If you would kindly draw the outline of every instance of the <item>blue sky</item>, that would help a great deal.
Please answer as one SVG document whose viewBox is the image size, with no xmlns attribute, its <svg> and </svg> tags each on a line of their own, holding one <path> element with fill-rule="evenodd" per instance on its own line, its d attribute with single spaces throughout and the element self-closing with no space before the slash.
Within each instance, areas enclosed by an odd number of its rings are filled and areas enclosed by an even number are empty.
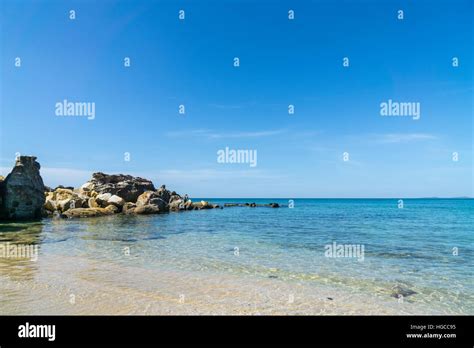
<svg viewBox="0 0 474 348">
<path fill-rule="evenodd" d="M 37 156 L 47 185 L 81 185 L 95 171 L 138 175 L 195 197 L 386 197 L 473 196 L 473 132 L 472 119 L 473 1 L 254 1 L 6 1 L 1 3 L 1 109 L 0 174 L 6 175 L 13 164 L 16 152 Z M 420 102 L 421 118 L 380 116 L 380 103 L 389 99 L 402 102 Z M 95 102 L 96 118 L 55 116 L 55 104 L 65 99 L 75 102 Z M 259 163 L 253 169 L 247 164 L 218 163 L 216 152 L 223 148 L 257 150 Z M 124 56 L 132 59 L 130 68 L 123 67 Z M 343 56 L 351 59 L 349 68 L 342 67 Z M 295 115 L 288 115 L 288 104 L 295 104 Z M 240 57 L 240 68 L 233 67 L 233 57 Z M 459 68 L 452 67 L 452 57 L 459 57 Z M 76 10 L 76 20 L 69 20 L 69 10 Z M 178 114 L 179 104 L 185 105 L 186 115 Z M 179 21 L 179 9 L 185 10 L 185 21 Z M 288 20 L 289 9 L 295 10 L 295 20 Z M 397 20 L 398 9 L 404 10 L 404 20 Z M 452 152 L 459 152 L 459 162 L 452 161 Z M 15 67 L 15 57 L 21 57 L 21 67 Z M 124 161 L 124 152 L 130 152 L 130 161 Z M 343 161 L 343 152 L 349 152 L 349 161 Z"/>
</svg>

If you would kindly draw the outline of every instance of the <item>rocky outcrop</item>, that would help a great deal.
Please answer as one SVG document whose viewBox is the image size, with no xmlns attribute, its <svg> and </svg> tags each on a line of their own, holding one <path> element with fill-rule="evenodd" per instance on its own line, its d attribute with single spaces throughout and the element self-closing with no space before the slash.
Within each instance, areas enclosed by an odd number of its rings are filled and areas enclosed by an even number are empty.
<svg viewBox="0 0 474 348">
<path fill-rule="evenodd" d="M 46 215 L 57 217 L 76 218 L 104 216 L 121 213 L 126 214 L 152 214 L 165 213 L 171 211 L 201 210 L 223 208 L 218 205 L 206 201 L 192 202 L 187 195 L 182 196 L 174 191 L 169 191 L 164 184 L 157 191 L 150 180 L 123 174 L 110 175 L 99 172 L 93 174 L 92 179 L 87 182 L 77 189 L 73 187 L 58 186 L 54 189 L 44 186 L 40 173 L 40 164 L 36 161 L 36 157 L 28 156 L 19 156 L 12 171 L 6 178 L 0 176 L 0 219 L 20 220 L 40 218 Z M 264 204 L 246 203 L 230 203 L 223 206 L 241 206 L 255 207 L 259 206 L 280 207 L 277 203 Z"/>
<path fill-rule="evenodd" d="M 37 219 L 42 217 L 43 213 L 43 208 L 45 201 L 45 188 L 40 173 L 40 164 L 36 161 L 36 157 L 32 156 L 20 156 L 16 161 L 15 165 L 11 172 L 5 179 L 0 181 L 0 219 L 13 220 Z"/>
<path fill-rule="evenodd" d="M 110 193 L 111 195 L 115 195 L 122 198 L 126 202 L 135 202 L 140 195 L 147 191 L 155 191 L 155 187 L 151 181 L 143 178 L 120 174 L 116 175 L 110 175 L 99 172 L 93 174 L 92 179 L 80 187 L 83 192 L 94 191 L 99 194 Z"/>
<path fill-rule="evenodd" d="M 50 192 L 45 192 L 46 198 L 44 208 L 52 216 L 60 216 L 68 218 L 87 217 L 94 217 L 120 213 L 141 215 L 192 210 L 201 210 L 223 208 L 218 205 L 206 201 L 192 202 L 187 195 L 182 196 L 174 191 L 168 190 L 165 185 L 160 186 L 156 191 L 153 184 L 150 180 L 126 175 L 109 175 L 101 173 L 94 173 L 92 179 L 87 182 L 77 189 L 60 186 Z M 238 203 L 231 206 L 266 206 L 279 207 L 275 202 L 265 205 L 260 205 L 245 203 Z"/>
</svg>

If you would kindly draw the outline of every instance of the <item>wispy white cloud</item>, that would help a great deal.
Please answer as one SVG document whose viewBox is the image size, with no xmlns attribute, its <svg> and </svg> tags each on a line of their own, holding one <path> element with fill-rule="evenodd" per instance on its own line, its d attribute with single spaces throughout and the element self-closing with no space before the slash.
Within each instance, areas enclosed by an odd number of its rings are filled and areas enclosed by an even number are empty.
<svg viewBox="0 0 474 348">
<path fill-rule="evenodd" d="M 247 132 L 217 132 L 207 129 L 195 129 L 193 130 L 187 130 L 171 132 L 166 133 L 166 136 L 171 137 L 203 137 L 209 139 L 237 138 L 256 138 L 273 136 L 282 134 L 287 131 L 283 129 L 275 130 L 267 130 Z"/>
<path fill-rule="evenodd" d="M 269 173 L 265 171 L 257 169 L 227 170 L 222 169 L 222 170 L 209 168 L 211 169 L 202 169 L 188 170 L 174 169 L 157 171 L 150 176 L 158 177 L 160 181 L 175 180 L 216 180 L 243 179 L 241 178 L 260 179 L 275 179 L 280 177 L 277 174 Z"/>
<path fill-rule="evenodd" d="M 393 133 L 391 134 L 381 134 L 375 135 L 376 141 L 380 143 L 405 143 L 415 141 L 419 141 L 434 140 L 438 138 L 432 134 L 420 133 Z"/>
</svg>

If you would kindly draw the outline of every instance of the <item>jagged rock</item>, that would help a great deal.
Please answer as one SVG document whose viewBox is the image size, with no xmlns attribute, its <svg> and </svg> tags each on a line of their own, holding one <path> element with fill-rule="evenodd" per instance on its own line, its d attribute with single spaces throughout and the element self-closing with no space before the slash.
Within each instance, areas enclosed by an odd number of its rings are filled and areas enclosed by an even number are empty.
<svg viewBox="0 0 474 348">
<path fill-rule="evenodd" d="M 46 192 L 46 200 L 44 206 L 45 210 L 54 212 L 56 209 L 60 212 L 64 212 L 70 209 L 80 208 L 84 207 L 84 208 L 88 207 L 88 197 L 68 188 L 58 188 L 52 192 Z"/>
<path fill-rule="evenodd" d="M 44 209 L 45 209 L 50 212 L 53 212 L 57 210 L 56 202 L 53 200 L 47 197 L 44 205 Z"/>
<path fill-rule="evenodd" d="M 116 207 L 121 209 L 124 204 L 125 204 L 125 200 L 122 198 L 116 195 L 112 195 L 107 201 L 108 205 L 112 205 L 116 206 Z"/>
<path fill-rule="evenodd" d="M 122 208 L 122 212 L 126 214 L 130 214 L 133 213 L 135 208 L 136 208 L 136 204 L 135 203 L 127 202 L 127 204 L 126 202 Z"/>
<path fill-rule="evenodd" d="M 180 200 L 182 200 L 182 197 L 179 195 L 175 193 L 175 194 L 170 195 L 169 202 L 170 203 Z"/>
<path fill-rule="evenodd" d="M 137 206 L 137 207 L 133 209 L 133 213 L 138 214 L 155 214 L 160 213 L 160 210 L 158 206 L 150 204 L 145 205 Z"/>
<path fill-rule="evenodd" d="M 148 191 L 143 193 L 143 194 L 139 196 L 136 202 L 137 208 L 141 206 L 148 205 L 155 205 L 162 212 L 167 211 L 168 209 L 168 204 L 164 200 L 160 198 L 159 194 L 157 192 L 149 191 Z"/>
<path fill-rule="evenodd" d="M 156 192 L 156 193 L 160 199 L 162 199 L 164 202 L 169 203 L 172 201 L 171 198 L 172 195 L 169 190 L 166 190 L 166 186 L 164 185 L 162 185 Z"/>
<path fill-rule="evenodd" d="M 111 215 L 114 213 L 111 209 L 103 208 L 77 208 L 73 209 L 70 209 L 62 214 L 61 216 L 63 217 L 70 218 L 78 218 L 93 217 Z"/>
<path fill-rule="evenodd" d="M 275 208 L 279 208 L 280 207 L 278 203 L 270 203 L 270 207 Z"/>
<path fill-rule="evenodd" d="M 186 210 L 192 210 L 193 208 L 193 204 L 192 200 L 188 199 L 190 200 L 187 200 L 184 204 Z"/>
<path fill-rule="evenodd" d="M 110 204 L 112 205 L 108 205 L 105 209 L 115 214 L 116 213 L 120 212 L 121 208 L 120 210 L 117 206 Z"/>
<path fill-rule="evenodd" d="M 82 185 L 80 189 L 85 192 L 89 192 L 94 190 L 95 185 L 91 182 L 86 182 L 86 183 Z"/>
<path fill-rule="evenodd" d="M 62 188 L 58 188 L 53 191 L 53 196 L 52 194 L 53 199 L 58 201 L 61 200 L 70 199 L 74 197 L 74 193 L 73 190 L 69 189 Z"/>
<path fill-rule="evenodd" d="M 95 198 L 93 197 L 92 197 L 88 199 L 88 207 L 91 208 L 99 208 L 100 206 L 97 202 Z"/>
<path fill-rule="evenodd" d="M 175 211 L 186 210 L 186 207 L 183 200 L 181 199 L 177 200 L 172 201 L 169 205 L 169 209 L 172 211 Z"/>
<path fill-rule="evenodd" d="M 41 218 L 43 215 L 43 206 L 45 201 L 44 188 L 44 184 L 40 175 L 40 164 L 36 161 L 36 157 L 32 156 L 20 156 L 16 161 L 15 165 L 11 172 L 5 179 L 0 181 L 0 219 L 9 219 L 16 220 Z"/>
<path fill-rule="evenodd" d="M 112 196 L 112 194 L 110 193 L 100 193 L 102 194 L 98 194 L 95 198 L 96 201 L 99 205 L 100 206 L 104 208 L 108 205 L 108 201 Z"/>
<path fill-rule="evenodd" d="M 84 184 L 90 191 L 95 191 L 100 194 L 105 193 L 109 193 L 112 195 L 116 195 L 122 198 L 127 202 L 136 202 L 137 198 L 143 193 L 147 191 L 155 191 L 155 188 L 152 182 L 146 179 L 129 175 L 117 174 L 119 175 L 109 175 L 99 172 L 93 174 L 92 178 L 88 183 Z"/>
</svg>

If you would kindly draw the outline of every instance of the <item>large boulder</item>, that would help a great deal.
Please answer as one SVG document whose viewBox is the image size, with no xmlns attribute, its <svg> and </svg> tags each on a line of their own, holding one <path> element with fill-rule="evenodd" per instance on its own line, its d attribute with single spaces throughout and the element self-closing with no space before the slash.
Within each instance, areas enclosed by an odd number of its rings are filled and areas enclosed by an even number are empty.
<svg viewBox="0 0 474 348">
<path fill-rule="evenodd" d="M 43 206 L 45 202 L 45 189 L 43 181 L 40 175 L 40 164 L 36 161 L 36 157 L 32 156 L 19 156 L 16 161 L 15 165 L 11 172 L 5 179 L 0 181 L 0 219 L 16 220 L 35 219 L 43 217 Z"/>
<path fill-rule="evenodd" d="M 121 197 L 125 202 L 135 202 L 140 195 L 147 191 L 155 191 L 155 187 L 151 181 L 143 178 L 120 174 L 116 175 L 110 175 L 99 172 L 93 174 L 92 179 L 81 187 L 82 190 L 87 191 L 94 191 L 99 194 L 108 193 Z"/>
<path fill-rule="evenodd" d="M 157 214 L 161 212 L 158 206 L 157 205 L 149 204 L 145 204 L 147 205 L 142 205 L 138 206 L 135 208 L 133 208 L 133 213 L 136 214 L 142 215 L 151 214 Z"/>
<path fill-rule="evenodd" d="M 148 191 L 143 193 L 143 194 L 139 196 L 136 202 L 137 208 L 143 206 L 148 205 L 152 205 L 156 206 L 159 210 L 161 212 L 168 211 L 168 203 L 162 199 L 159 193 L 152 191 Z"/>
<path fill-rule="evenodd" d="M 108 200 L 113 196 L 111 193 L 100 193 L 102 194 L 98 194 L 95 198 L 96 201 L 100 206 L 105 208 L 108 204 Z"/>
<path fill-rule="evenodd" d="M 124 199 L 116 195 L 112 195 L 107 201 L 108 205 L 113 205 L 120 209 L 121 209 L 124 204 L 126 203 Z"/>
<path fill-rule="evenodd" d="M 84 207 L 84 208 L 88 207 L 88 197 L 69 188 L 62 188 L 60 187 L 51 192 L 46 192 L 46 198 L 44 206 L 44 209 L 49 212 L 59 211 L 60 212 L 64 212 L 70 209 L 80 208 Z"/>
</svg>

